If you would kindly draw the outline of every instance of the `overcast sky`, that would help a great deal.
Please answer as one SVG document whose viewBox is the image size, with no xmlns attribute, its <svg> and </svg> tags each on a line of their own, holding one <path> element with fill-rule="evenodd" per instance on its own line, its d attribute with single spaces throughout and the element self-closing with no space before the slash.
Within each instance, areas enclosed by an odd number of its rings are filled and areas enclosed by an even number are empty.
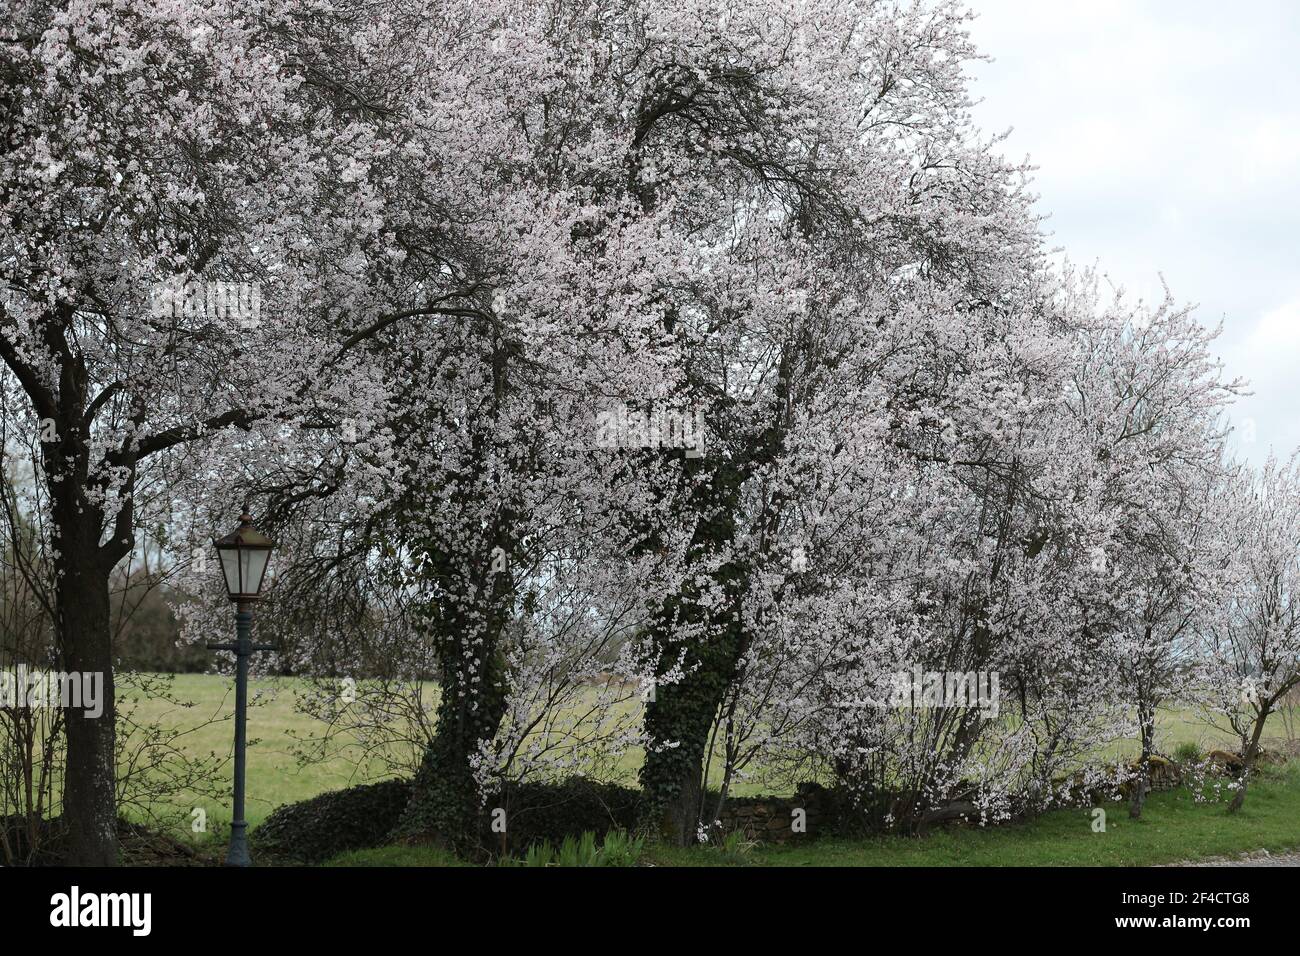
<svg viewBox="0 0 1300 956">
<path fill-rule="evenodd" d="M 1229 373 L 1250 378 L 1254 395 L 1239 402 L 1233 414 L 1241 453 L 1262 462 L 1271 447 L 1284 457 L 1300 446 L 1300 70 L 1300 4 L 1292 0 L 1241 0 L 1232 4 L 1199 0 L 1050 0 L 970 0 L 980 15 L 971 32 L 983 52 L 996 60 L 976 68 L 977 120 L 989 131 L 1015 127 L 1006 150 L 1017 159 L 1027 154 L 1037 167 L 1037 189 L 1053 240 L 1081 265 L 1094 263 L 1132 294 L 1159 299 L 1161 273 L 1178 301 L 1197 303 L 1202 322 L 1225 325 L 1220 348 Z"/>
</svg>

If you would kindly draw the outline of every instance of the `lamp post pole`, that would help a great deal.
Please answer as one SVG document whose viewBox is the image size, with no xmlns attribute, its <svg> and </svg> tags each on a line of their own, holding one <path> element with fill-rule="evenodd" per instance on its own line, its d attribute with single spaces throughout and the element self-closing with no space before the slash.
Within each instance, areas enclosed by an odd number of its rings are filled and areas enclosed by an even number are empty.
<svg viewBox="0 0 1300 956">
<path fill-rule="evenodd" d="M 245 810 L 247 738 L 246 734 L 247 716 L 247 691 L 249 659 L 254 652 L 274 649 L 272 645 L 251 643 L 252 610 L 250 602 L 241 601 L 236 606 L 236 641 L 232 643 L 208 644 L 208 649 L 235 652 L 237 662 L 236 673 L 233 816 L 226 866 L 251 866 Z"/>
<path fill-rule="evenodd" d="M 252 644 L 253 603 L 258 599 L 274 542 L 255 529 L 246 503 L 237 530 L 213 542 L 219 557 L 228 595 L 236 607 L 236 639 L 234 643 L 207 644 L 209 649 L 233 652 L 237 661 L 236 680 L 233 807 L 230 842 L 226 862 L 227 866 L 251 866 L 245 811 L 247 739 L 246 735 L 249 659 L 254 652 L 274 650 L 274 645 Z"/>
</svg>

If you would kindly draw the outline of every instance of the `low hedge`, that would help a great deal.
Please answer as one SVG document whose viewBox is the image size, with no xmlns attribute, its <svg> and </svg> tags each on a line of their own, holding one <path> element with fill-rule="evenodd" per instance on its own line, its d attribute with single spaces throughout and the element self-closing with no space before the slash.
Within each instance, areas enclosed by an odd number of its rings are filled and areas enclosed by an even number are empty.
<svg viewBox="0 0 1300 956">
<path fill-rule="evenodd" d="M 332 791 L 302 802 L 279 807 L 260 825 L 253 830 L 250 839 L 255 854 L 296 862 L 318 863 L 347 850 L 372 848 L 386 843 L 388 835 L 395 827 L 410 798 L 412 786 L 410 781 L 397 779 Z"/>
<path fill-rule="evenodd" d="M 319 863 L 345 851 L 383 846 L 388 843 L 413 792 L 410 780 L 392 780 L 323 794 L 309 800 L 277 808 L 250 836 L 255 856 L 283 862 Z M 642 793 L 636 789 L 592 782 L 582 778 L 571 778 L 560 783 L 528 783 L 515 785 L 487 801 L 480 816 L 479 842 L 489 853 L 501 852 L 502 834 L 493 831 L 494 809 L 505 809 L 507 851 L 514 854 L 544 840 L 557 844 L 565 837 L 593 830 L 601 838 L 612 829 L 633 830 L 638 825 Z"/>
</svg>

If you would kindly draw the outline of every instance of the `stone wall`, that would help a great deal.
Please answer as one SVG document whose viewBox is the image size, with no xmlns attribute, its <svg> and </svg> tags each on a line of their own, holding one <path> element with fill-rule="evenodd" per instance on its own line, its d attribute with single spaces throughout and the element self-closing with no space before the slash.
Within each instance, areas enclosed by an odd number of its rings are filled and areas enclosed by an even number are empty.
<svg viewBox="0 0 1300 956">
<path fill-rule="evenodd" d="M 785 843 L 798 839 L 812 839 L 822 834 L 833 826 L 837 813 L 834 792 L 815 784 L 802 784 L 794 797 L 729 798 L 721 813 L 721 828 L 724 833 L 742 832 L 747 840 L 766 843 Z M 796 823 L 803 829 L 796 830 Z"/>
</svg>

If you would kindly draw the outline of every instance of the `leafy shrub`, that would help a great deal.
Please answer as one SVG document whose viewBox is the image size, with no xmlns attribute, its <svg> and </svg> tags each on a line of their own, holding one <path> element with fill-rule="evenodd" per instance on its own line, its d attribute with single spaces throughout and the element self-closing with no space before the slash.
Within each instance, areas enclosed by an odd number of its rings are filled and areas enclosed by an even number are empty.
<svg viewBox="0 0 1300 956">
<path fill-rule="evenodd" d="M 257 853 L 291 861 L 310 863 L 322 862 L 348 850 L 373 848 L 387 844 L 410 799 L 412 784 L 410 780 L 398 779 L 323 794 L 310 800 L 279 807 L 250 835 Z M 595 840 L 604 840 L 613 831 L 635 829 L 641 805 L 641 791 L 574 777 L 559 783 L 530 783 L 512 786 L 506 794 L 490 797 L 481 816 L 480 841 L 485 848 L 499 849 L 500 834 L 491 832 L 492 809 L 503 806 L 507 811 L 509 846 L 518 851 L 544 842 L 560 848 L 567 837 L 577 838 L 590 831 Z"/>
<path fill-rule="evenodd" d="M 565 867 L 594 867 L 600 865 L 600 853 L 596 843 L 595 834 L 591 831 L 586 831 L 578 838 L 571 836 L 566 836 L 560 845 L 556 861 L 558 866 Z"/>
<path fill-rule="evenodd" d="M 1198 743 L 1187 741 L 1178 745 L 1174 753 L 1174 758 L 1178 763 L 1186 765 L 1199 764 L 1204 758 L 1203 752 Z"/>
<path fill-rule="evenodd" d="M 316 863 L 349 850 L 370 848 L 383 845 L 396 825 L 410 798 L 412 782 L 398 779 L 326 793 L 306 801 L 279 807 L 251 835 L 255 852 L 294 861 Z"/>
<path fill-rule="evenodd" d="M 523 865 L 527 867 L 545 867 L 550 866 L 554 863 L 556 855 L 554 847 L 548 842 L 536 843 L 529 848 L 524 858 Z"/>
<path fill-rule="evenodd" d="M 607 834 L 603 844 L 598 847 L 595 832 L 585 831 L 579 836 L 568 835 L 561 842 L 558 850 L 548 841 L 533 844 L 520 861 L 507 861 L 506 865 L 521 865 L 527 867 L 622 867 L 635 866 L 639 860 L 644 847 L 644 839 L 640 837 L 633 838 L 624 831 L 611 831 Z"/>
<path fill-rule="evenodd" d="M 643 852 L 645 840 L 642 836 L 634 837 L 625 831 L 619 830 L 608 833 L 602 846 L 602 853 L 606 861 L 604 865 L 620 867 L 634 866 L 638 863 Z"/>
</svg>

